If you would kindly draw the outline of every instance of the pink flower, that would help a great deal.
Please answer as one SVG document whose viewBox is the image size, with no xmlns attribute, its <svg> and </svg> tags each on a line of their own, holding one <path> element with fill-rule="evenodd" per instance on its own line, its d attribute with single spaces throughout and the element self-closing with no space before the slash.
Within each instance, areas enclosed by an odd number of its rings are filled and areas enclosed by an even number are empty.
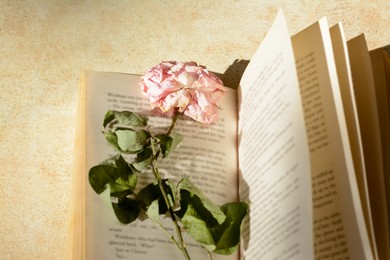
<svg viewBox="0 0 390 260">
<path fill-rule="evenodd" d="M 204 124 L 209 124 L 218 121 L 218 110 L 217 103 L 224 95 L 227 92 L 221 80 L 213 74 L 208 71 L 204 66 L 199 66 L 194 62 L 189 62 L 165 61 L 153 67 L 143 76 L 140 84 L 143 93 L 150 101 L 153 108 L 159 108 L 162 112 L 170 114 L 176 109 L 180 112 L 193 119 Z"/>
</svg>

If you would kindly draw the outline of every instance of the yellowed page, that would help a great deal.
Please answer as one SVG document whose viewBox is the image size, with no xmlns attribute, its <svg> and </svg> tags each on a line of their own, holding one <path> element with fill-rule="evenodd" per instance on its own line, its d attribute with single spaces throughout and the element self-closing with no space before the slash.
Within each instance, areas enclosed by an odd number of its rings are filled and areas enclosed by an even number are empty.
<svg viewBox="0 0 390 260">
<path fill-rule="evenodd" d="M 372 219 L 371 215 L 366 176 L 362 144 L 355 98 L 355 93 L 353 88 L 351 70 L 350 66 L 346 41 L 341 23 L 339 23 L 330 28 L 331 38 L 339 85 L 344 111 L 353 162 L 357 182 L 367 231 L 368 231 L 371 247 L 376 259 L 377 259 L 376 245 L 374 236 Z"/>
<path fill-rule="evenodd" d="M 294 51 L 298 72 L 305 115 L 306 126 L 310 149 L 313 192 L 314 235 L 315 259 L 329 258 L 350 259 L 374 259 L 369 242 L 360 201 L 350 147 L 335 64 L 333 56 L 332 47 L 327 20 L 324 18 L 291 38 Z"/>
<path fill-rule="evenodd" d="M 369 193 L 375 234 L 377 245 L 378 254 L 380 259 L 390 259 L 390 252 L 389 225 L 388 227 L 389 216 L 387 215 L 385 190 L 384 181 L 383 160 L 387 160 L 390 158 L 383 158 L 382 155 L 380 128 L 374 82 L 370 60 L 364 34 L 348 41 L 348 47 L 354 86 L 355 94 L 360 126 L 362 137 L 363 149 L 365 160 Z"/>
<path fill-rule="evenodd" d="M 244 237 L 241 247 L 241 259 L 313 259 L 312 212 L 312 204 L 310 178 L 310 165 L 308 149 L 298 83 L 290 38 L 283 14 L 280 11 L 269 33 L 258 49 L 248 66 L 240 83 L 239 146 L 239 159 L 241 176 L 240 183 L 240 193 L 241 199 L 248 199 L 250 203 L 250 215 L 249 222 L 244 227 Z"/>
<path fill-rule="evenodd" d="M 186 136 L 181 147 L 170 156 L 170 164 L 160 164 L 160 172 L 166 177 L 178 178 L 186 175 L 204 191 L 214 201 L 220 205 L 224 202 L 237 200 L 237 148 L 236 140 L 237 122 L 236 91 L 230 90 L 221 103 L 220 122 L 212 127 L 201 127 L 196 123 L 188 121 L 179 121 L 176 130 Z M 169 240 L 161 230 L 148 220 L 142 222 L 138 221 L 126 226 L 117 222 L 111 206 L 106 204 L 102 198 L 95 193 L 87 181 L 86 186 L 86 256 L 87 260 L 142 259 L 180 259 L 182 255 Z M 139 76 L 123 74 L 87 72 L 86 80 L 86 163 L 84 172 L 79 173 L 86 178 L 89 169 L 107 158 L 113 151 L 108 145 L 101 132 L 104 115 L 108 109 L 142 111 L 150 111 L 150 105 L 143 96 L 138 85 Z M 200 248 L 191 240 L 187 240 L 190 253 L 194 259 L 207 259 L 206 252 Z M 168 126 L 170 121 L 159 118 L 150 118 L 151 125 Z M 238 254 L 234 255 L 223 259 L 238 259 Z M 169 226 L 170 222 L 166 220 L 163 224 Z M 220 259 L 218 255 L 212 259 Z"/>
</svg>

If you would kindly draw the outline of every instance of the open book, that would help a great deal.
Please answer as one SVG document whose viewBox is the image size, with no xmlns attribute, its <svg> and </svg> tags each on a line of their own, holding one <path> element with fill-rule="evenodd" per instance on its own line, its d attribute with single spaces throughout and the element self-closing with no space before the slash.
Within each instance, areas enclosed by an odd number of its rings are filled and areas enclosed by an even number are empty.
<svg viewBox="0 0 390 260">
<path fill-rule="evenodd" d="M 246 68 L 237 90 L 230 89 L 220 104 L 220 118 L 218 124 L 206 128 L 192 121 L 180 121 L 176 130 L 185 137 L 182 145 L 170 155 L 169 163 L 160 166 L 163 175 L 172 178 L 187 176 L 209 197 L 218 204 L 234 200 L 249 200 L 250 214 L 244 224 L 240 250 L 229 256 L 212 255 L 214 259 L 390 259 L 389 222 L 389 165 L 386 157 L 389 153 L 389 58 L 385 48 L 369 53 L 362 35 L 346 43 L 341 24 L 329 28 L 325 17 L 291 38 L 283 14 L 279 12 L 271 29 Z M 87 180 L 88 170 L 108 157 L 112 151 L 101 132 L 104 115 L 108 109 L 141 112 L 150 111 L 150 105 L 143 96 L 139 87 L 140 75 L 103 72 L 84 72 L 81 77 L 77 123 L 72 216 L 69 241 L 69 259 L 180 259 L 181 255 L 162 231 L 148 220 L 135 222 L 127 226 L 119 224 L 110 206 L 92 190 Z M 190 239 L 186 238 L 192 259 L 207 259 L 207 253 Z M 162 118 L 151 117 L 152 126 L 167 127 L 170 121 Z M 376 65 L 371 66 L 370 55 Z"/>
</svg>

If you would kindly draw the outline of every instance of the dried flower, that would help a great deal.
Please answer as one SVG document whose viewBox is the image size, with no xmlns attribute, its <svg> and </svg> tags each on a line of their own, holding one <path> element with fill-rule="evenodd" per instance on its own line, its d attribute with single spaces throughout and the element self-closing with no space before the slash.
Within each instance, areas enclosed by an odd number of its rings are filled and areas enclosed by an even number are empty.
<svg viewBox="0 0 390 260">
<path fill-rule="evenodd" d="M 159 64 L 153 67 L 142 77 L 141 88 L 143 93 L 150 101 L 153 108 L 158 108 L 163 112 L 168 114 L 177 109 L 181 113 L 195 120 L 204 124 L 215 123 L 218 119 L 218 108 L 216 104 L 227 91 L 223 85 L 222 81 L 203 66 L 198 66 L 196 62 L 187 62 L 167 61 Z"/>
</svg>

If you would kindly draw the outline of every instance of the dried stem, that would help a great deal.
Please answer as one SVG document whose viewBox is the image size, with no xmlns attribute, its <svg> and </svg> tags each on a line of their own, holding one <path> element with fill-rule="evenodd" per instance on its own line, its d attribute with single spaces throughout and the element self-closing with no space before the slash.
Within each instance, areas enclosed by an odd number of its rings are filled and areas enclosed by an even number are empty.
<svg viewBox="0 0 390 260">
<path fill-rule="evenodd" d="M 173 237 L 169 237 L 175 241 L 175 243 L 181 251 L 187 260 L 191 259 L 186 248 L 184 241 L 178 222 L 174 213 L 173 208 L 170 202 L 162 179 L 157 166 L 157 158 L 156 156 L 153 160 L 152 164 L 152 168 L 154 176 L 158 183 L 166 205 L 171 218 L 179 241 L 177 242 Z M 179 115 L 179 113 L 175 113 L 170 127 L 167 133 L 168 136 L 172 131 L 175 125 Z M 155 155 L 156 154 L 154 150 L 154 142 L 153 137 L 151 142 L 152 142 L 151 146 L 153 150 L 153 154 Z"/>
</svg>

